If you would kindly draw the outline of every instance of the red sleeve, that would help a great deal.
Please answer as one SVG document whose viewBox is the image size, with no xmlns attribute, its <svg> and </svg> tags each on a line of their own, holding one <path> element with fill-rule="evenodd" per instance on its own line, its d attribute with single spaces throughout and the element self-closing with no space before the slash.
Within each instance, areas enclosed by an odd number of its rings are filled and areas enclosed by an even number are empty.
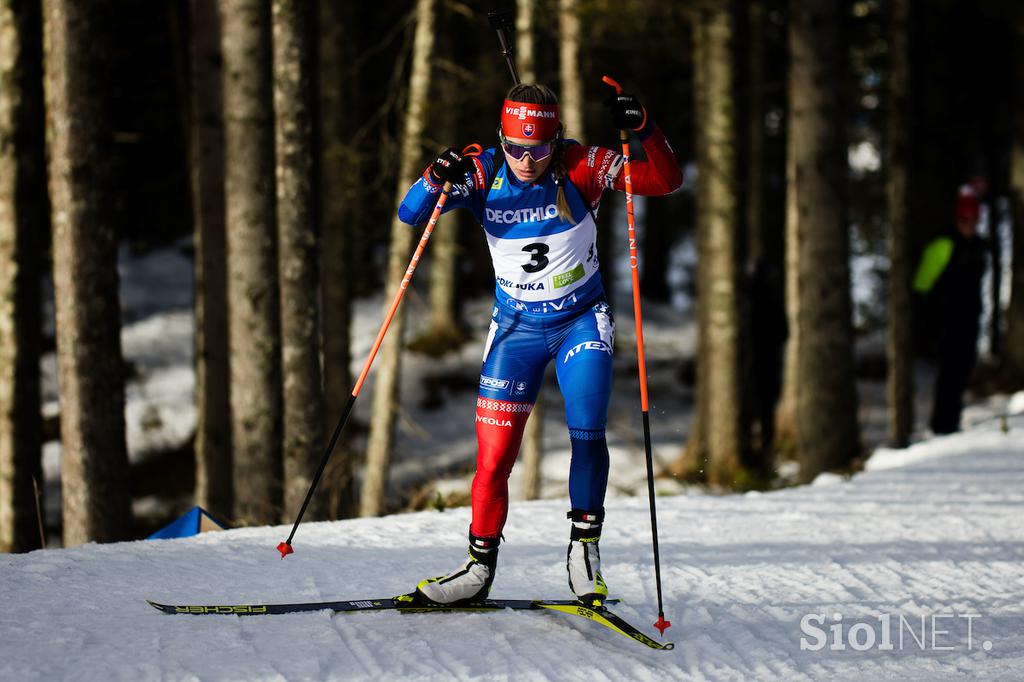
<svg viewBox="0 0 1024 682">
<path fill-rule="evenodd" d="M 621 153 L 602 147 L 573 145 L 566 148 L 566 160 L 570 179 L 579 190 L 591 208 L 596 208 L 604 189 L 625 190 L 625 178 L 622 172 L 623 160 Z M 682 183 L 682 177 L 677 159 L 665 136 L 657 126 L 648 124 L 649 132 L 640 138 L 647 160 L 641 161 L 631 158 L 631 183 L 634 194 L 648 196 L 664 195 L 676 190 Z"/>
</svg>

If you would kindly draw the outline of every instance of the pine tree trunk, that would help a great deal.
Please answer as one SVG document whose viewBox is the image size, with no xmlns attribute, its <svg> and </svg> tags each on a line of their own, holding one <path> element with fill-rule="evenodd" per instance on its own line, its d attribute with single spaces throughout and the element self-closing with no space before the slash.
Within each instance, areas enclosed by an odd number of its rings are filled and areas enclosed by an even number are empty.
<svg viewBox="0 0 1024 682">
<path fill-rule="evenodd" d="M 584 135 L 583 114 L 583 90 L 579 57 L 581 41 L 581 25 L 578 0 L 558 0 L 559 48 L 561 92 L 560 96 L 561 118 L 565 129 L 566 138 L 583 139 Z"/>
<path fill-rule="evenodd" d="M 542 484 L 541 467 L 544 451 L 543 445 L 544 399 L 543 385 L 547 377 L 542 377 L 542 386 L 529 416 L 524 430 L 522 444 L 522 493 L 525 500 L 539 499 Z M 534 52 L 535 41 L 533 32 L 536 21 L 536 0 L 519 0 L 517 15 L 517 58 L 526 53 L 528 58 L 525 62 L 527 68 L 523 68 L 524 60 L 519 58 L 517 66 L 522 82 L 533 83 L 536 79 Z M 570 114 L 582 121 L 582 112 Z M 566 111 L 564 100 L 561 107 L 564 116 Z M 582 128 L 577 128 L 578 134 L 582 135 Z"/>
<path fill-rule="evenodd" d="M 53 205 L 53 266 L 61 414 L 63 533 L 66 547 L 92 541 L 113 541 L 127 538 L 131 529 L 130 488 L 125 434 L 123 377 L 125 370 L 121 352 L 116 230 L 112 213 L 115 202 L 110 165 L 112 133 L 107 101 L 110 37 L 100 18 L 112 11 L 109 3 L 98 0 L 47 0 L 44 4 L 47 119 L 49 123 L 49 162 L 50 194 Z"/>
<path fill-rule="evenodd" d="M 522 83 L 536 83 L 535 35 L 537 0 L 516 0 L 516 29 L 515 33 L 516 41 L 515 56 L 517 70 Z"/>
<path fill-rule="evenodd" d="M 1024 22 L 1017 25 L 1013 72 L 1014 76 L 1012 90 L 1014 99 L 1011 156 L 1011 186 L 1010 191 L 1013 231 L 1011 297 L 1006 313 L 1007 328 L 1004 355 L 1004 375 L 1009 387 L 1024 388 Z"/>
<path fill-rule="evenodd" d="M 641 290 L 645 300 L 666 303 L 670 301 L 671 293 L 668 282 L 668 276 L 673 232 L 677 229 L 679 212 L 673 209 L 673 197 L 644 197 L 637 200 L 643 201 L 644 213 L 644 229 L 641 242 L 642 254 Z"/>
<path fill-rule="evenodd" d="M 693 416 L 683 451 L 669 469 L 673 476 L 706 479 L 708 470 L 709 376 L 709 307 L 707 303 L 711 287 L 709 283 L 710 266 L 702 254 L 707 254 L 710 224 L 710 213 L 700 208 L 709 206 L 710 196 L 707 178 L 699 176 L 696 188 L 695 236 L 697 253 L 695 305 L 696 343 L 694 361 L 694 397 Z M 700 13 L 695 11 L 691 18 L 694 48 L 693 85 L 693 102 L 695 121 L 707 121 L 710 109 L 710 94 L 709 71 L 704 46 L 706 26 Z M 697 133 L 695 141 L 695 154 L 698 160 L 709 158 L 708 137 Z"/>
<path fill-rule="evenodd" d="M 283 446 L 284 505 L 282 522 L 291 522 L 303 502 L 321 458 L 324 439 L 324 404 L 321 380 L 318 302 L 319 257 L 316 215 L 317 210 L 314 139 L 314 58 L 312 5 L 305 0 L 273 0 L 274 97 L 279 278 L 280 283 L 283 405 Z M 325 518 L 327 496 L 319 495 L 312 498 L 304 517 L 313 520 Z"/>
<path fill-rule="evenodd" d="M 542 391 L 538 396 L 528 418 L 524 431 L 522 446 L 522 495 L 524 500 L 535 500 L 540 498 L 542 482 L 543 433 L 545 406 Z"/>
<path fill-rule="evenodd" d="M 746 111 L 747 129 L 747 148 L 745 212 L 747 243 L 746 247 L 748 262 L 755 263 L 767 257 L 767 225 L 764 196 L 766 158 L 765 153 L 765 115 L 766 111 L 765 82 L 765 66 L 766 54 L 764 34 L 767 20 L 764 0 L 752 0 L 748 3 L 747 16 L 748 25 L 747 70 L 747 88 L 750 94 Z"/>
<path fill-rule="evenodd" d="M 224 65 L 225 159 L 225 202 L 228 231 L 227 239 L 229 274 L 228 281 L 233 467 L 236 521 L 248 524 L 271 524 L 281 519 L 281 351 L 275 227 L 274 139 L 271 75 L 271 4 L 263 0 L 220 0 Z"/>
<path fill-rule="evenodd" d="M 394 428 L 404 328 L 404 307 L 400 307 L 391 324 L 377 360 L 377 377 L 375 381 L 366 465 L 360 503 L 360 516 L 378 516 L 385 510 L 387 487 L 394 436 Z M 396 190 L 396 204 L 401 200 L 416 177 L 422 160 L 423 134 L 427 119 L 427 101 L 431 80 L 431 57 L 434 47 L 435 0 L 416 0 L 416 26 L 413 44 L 407 108 L 404 121 L 400 170 Z M 396 213 L 392 219 L 386 294 L 386 305 L 390 306 L 391 297 L 401 283 L 408 265 L 414 230 L 399 220 Z"/>
<path fill-rule="evenodd" d="M 344 75 L 352 69 L 358 32 L 354 4 L 322 1 L 318 3 L 319 21 L 318 81 L 319 85 L 319 217 L 321 228 L 321 248 L 322 344 L 325 422 L 329 430 L 336 423 L 349 399 L 353 385 L 350 339 L 352 283 L 356 276 L 352 263 L 353 233 L 358 225 L 359 196 L 363 190 L 359 171 L 360 163 L 351 134 L 357 119 L 356 74 Z M 330 512 L 340 517 L 355 516 L 358 506 L 358 494 L 354 476 L 357 459 L 350 446 L 346 428 L 335 449 L 328 475 L 337 503 Z"/>
<path fill-rule="evenodd" d="M 42 85 L 42 19 L 39 3 L 0 0 L 0 131 L 0 311 L 0 371 L 5 378 L 0 384 L 0 552 L 28 551 L 40 547 L 41 542 L 36 516 L 33 477 L 42 488 L 39 365 L 40 317 L 40 248 L 39 231 L 49 226 L 46 186 L 44 111 Z"/>
<path fill-rule="evenodd" d="M 790 150 L 787 189 L 793 196 L 787 221 L 789 243 L 793 246 L 796 307 L 792 327 L 795 332 L 795 404 L 796 442 L 803 481 L 809 481 L 822 471 L 847 466 L 859 452 L 860 445 L 854 377 L 849 268 L 849 238 L 845 212 L 845 153 L 842 130 L 841 84 L 844 52 L 840 36 L 841 9 L 829 0 L 790 0 Z"/>
<path fill-rule="evenodd" d="M 706 216 L 700 223 L 706 232 L 700 257 L 707 267 L 701 304 L 707 311 L 705 317 L 707 346 L 701 349 L 707 356 L 706 382 L 699 390 L 707 390 L 707 446 L 709 458 L 708 478 L 711 483 L 728 485 L 737 483 L 749 443 L 748 426 L 743 418 L 741 331 L 740 244 L 740 218 L 737 199 L 736 120 L 733 104 L 732 23 L 729 7 L 703 10 L 696 45 L 701 54 L 699 61 L 706 74 L 707 102 L 697 128 L 704 139 L 698 159 L 701 182 L 707 186 L 697 210 Z"/>
<path fill-rule="evenodd" d="M 196 401 L 197 421 L 194 447 L 196 460 L 196 504 L 224 518 L 232 517 L 232 464 L 231 460 L 228 337 L 228 324 L 224 190 L 223 74 L 220 41 L 220 18 L 216 6 L 205 0 L 190 0 L 190 65 L 192 89 L 190 107 L 190 159 L 193 212 L 194 269 Z"/>
<path fill-rule="evenodd" d="M 895 447 L 908 446 L 914 423 L 911 286 L 912 271 L 908 206 L 909 103 L 910 59 L 909 40 L 910 0 L 891 0 L 890 13 L 888 108 L 887 132 L 888 136 L 887 193 L 890 229 L 889 246 L 890 263 L 889 282 L 889 303 L 887 337 L 888 375 L 887 380 L 890 438 Z"/>
<path fill-rule="evenodd" d="M 429 320 L 425 332 L 409 346 L 433 356 L 440 356 L 458 349 L 465 340 L 460 314 L 457 287 L 460 217 L 459 212 L 433 233 L 430 242 L 431 256 L 426 274 L 428 281 Z M 441 132 L 443 138 L 453 144 L 464 144 L 464 121 L 460 120 L 458 103 L 462 94 L 458 76 L 450 69 L 442 69 L 438 76 L 438 98 L 449 105 L 434 113 L 433 128 Z M 451 10 L 442 12 L 439 22 L 441 33 L 453 33 L 457 30 Z M 437 58 L 451 64 L 456 64 L 453 46 L 446 41 L 438 46 Z"/>
</svg>

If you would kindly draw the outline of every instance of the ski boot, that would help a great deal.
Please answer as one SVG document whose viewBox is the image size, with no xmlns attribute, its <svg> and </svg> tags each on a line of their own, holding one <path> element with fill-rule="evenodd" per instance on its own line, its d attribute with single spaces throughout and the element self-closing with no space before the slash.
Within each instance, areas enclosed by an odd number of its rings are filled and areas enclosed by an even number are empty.
<svg viewBox="0 0 1024 682">
<path fill-rule="evenodd" d="M 430 602 L 441 604 L 462 604 L 482 600 L 487 597 L 495 572 L 499 538 L 481 538 L 470 533 L 468 550 L 469 558 L 462 566 L 447 575 L 423 580 L 418 583 L 416 591 L 418 597 Z"/>
<path fill-rule="evenodd" d="M 590 607 L 600 607 L 608 595 L 608 590 L 600 571 L 600 555 L 598 545 L 600 538 L 605 511 L 592 512 L 574 509 L 566 515 L 572 522 L 571 534 L 567 554 L 567 568 L 570 588 L 580 602 Z"/>
</svg>

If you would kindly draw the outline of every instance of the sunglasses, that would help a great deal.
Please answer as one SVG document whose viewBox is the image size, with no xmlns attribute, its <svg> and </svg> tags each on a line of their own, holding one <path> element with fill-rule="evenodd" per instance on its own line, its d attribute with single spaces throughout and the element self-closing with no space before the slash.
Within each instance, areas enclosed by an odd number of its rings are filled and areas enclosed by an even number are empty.
<svg viewBox="0 0 1024 682">
<path fill-rule="evenodd" d="M 510 142 L 500 132 L 498 136 L 506 154 L 516 160 L 522 160 L 528 153 L 535 162 L 539 162 L 544 160 L 551 156 L 555 149 L 558 140 L 551 141 L 535 145 L 522 145 Z"/>
</svg>

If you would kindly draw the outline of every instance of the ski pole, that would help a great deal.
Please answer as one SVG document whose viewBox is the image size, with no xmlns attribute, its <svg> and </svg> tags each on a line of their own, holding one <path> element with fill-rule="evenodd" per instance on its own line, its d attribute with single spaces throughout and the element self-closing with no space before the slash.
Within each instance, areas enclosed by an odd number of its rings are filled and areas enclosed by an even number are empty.
<svg viewBox="0 0 1024 682">
<path fill-rule="evenodd" d="M 291 545 L 294 536 L 323 473 L 340 435 L 353 407 L 393 318 L 397 310 L 448 197 L 451 189 L 451 182 L 446 182 L 438 199 L 400 285 L 379 330 L 369 354 L 324 453 L 287 540 L 280 543 L 277 548 L 283 558 L 294 551 Z M 480 145 L 472 144 L 463 149 L 463 156 L 478 156 L 482 151 Z"/>
<path fill-rule="evenodd" d="M 652 531 L 653 549 L 658 605 L 658 620 L 654 625 L 662 635 L 672 624 L 664 618 L 657 523 L 652 450 L 650 431 L 646 365 L 643 339 L 642 318 L 636 235 L 632 189 L 628 130 L 620 129 L 620 137 L 624 167 L 624 174 L 630 261 L 632 284 L 633 303 L 636 332 L 638 369 L 646 461 L 649 502 Z M 617 94 L 621 94 L 622 90 L 621 86 L 609 76 L 603 76 L 603 82 L 614 88 Z"/>
</svg>

